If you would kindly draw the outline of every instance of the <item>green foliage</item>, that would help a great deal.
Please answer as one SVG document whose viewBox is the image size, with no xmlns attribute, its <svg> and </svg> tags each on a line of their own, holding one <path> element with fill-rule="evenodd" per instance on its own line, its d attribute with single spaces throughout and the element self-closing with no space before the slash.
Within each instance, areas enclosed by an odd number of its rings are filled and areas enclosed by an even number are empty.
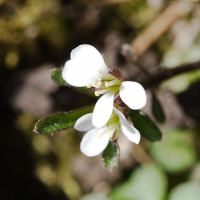
<svg viewBox="0 0 200 200">
<path fill-rule="evenodd" d="M 196 44 L 191 45 L 189 48 L 183 48 L 175 46 L 174 46 L 166 52 L 165 53 L 162 65 L 168 68 L 175 68 L 173 67 L 181 65 L 185 63 L 190 63 L 199 61 L 199 53 L 200 49 L 199 44 L 200 42 L 199 42 Z"/>
<path fill-rule="evenodd" d="M 65 86 L 71 87 L 72 86 L 68 84 L 62 77 L 62 70 L 63 69 L 57 68 L 50 70 L 50 74 L 52 79 L 58 83 Z"/>
<path fill-rule="evenodd" d="M 58 83 L 64 86 L 67 86 L 72 88 L 72 86 L 67 83 L 62 77 L 62 69 L 57 69 L 59 68 L 51 70 L 50 69 L 50 74 L 52 79 Z M 91 89 L 84 87 L 73 87 L 81 92 L 85 93 L 91 96 L 95 97 L 94 94 L 94 93 Z"/>
<path fill-rule="evenodd" d="M 187 140 L 189 140 L 188 135 L 190 133 L 183 131 L 185 130 L 174 130 L 176 131 L 167 132 L 164 136 L 164 137 L 163 141 L 157 144 L 151 144 L 150 149 L 151 154 L 153 157 L 163 168 L 164 169 L 169 172 L 174 173 L 180 172 L 188 169 L 193 166 L 196 160 L 196 157 L 191 145 L 190 144 L 189 145 Z"/>
<path fill-rule="evenodd" d="M 147 140 L 152 141 L 152 142 L 161 140 L 162 135 L 160 131 L 156 125 L 144 112 L 136 110 L 129 110 L 129 116 L 134 125 L 136 129 L 138 129 L 142 136 L 144 136 Z"/>
<path fill-rule="evenodd" d="M 35 126 L 33 131 L 40 134 L 45 135 L 49 135 L 58 131 L 67 129 L 74 125 L 76 123 L 77 119 L 88 113 L 94 112 L 93 111 L 94 106 L 88 106 L 90 107 L 85 107 L 81 109 L 72 111 L 70 112 L 63 112 L 51 115 L 43 118 L 38 121 Z"/>
<path fill-rule="evenodd" d="M 113 190 L 110 195 L 112 200 L 159 200 L 163 200 L 165 196 L 167 187 L 167 183 L 166 178 L 164 174 L 159 168 L 154 165 L 153 166 L 152 164 L 141 167 L 134 171 L 129 180 L 120 185 Z"/>
<path fill-rule="evenodd" d="M 158 122 L 163 123 L 165 121 L 165 117 L 164 112 L 161 105 L 154 92 L 152 92 L 152 112 L 155 118 Z"/>
<path fill-rule="evenodd" d="M 170 89 L 173 92 L 177 94 L 182 92 L 188 89 L 190 85 L 194 83 L 199 80 L 200 74 L 200 69 L 192 71 L 191 72 L 183 73 L 174 77 L 170 78 L 170 79 L 163 82 L 162 87 L 166 87 Z"/>
<path fill-rule="evenodd" d="M 118 164 L 120 157 L 120 151 L 119 146 L 117 142 L 113 142 L 109 141 L 109 143 L 103 153 L 103 161 L 106 167 L 107 167 L 111 172 L 113 168 L 118 166 Z"/>
<path fill-rule="evenodd" d="M 185 63 L 191 63 L 199 61 L 199 51 L 200 53 L 199 41 L 198 44 L 195 44 L 187 48 L 174 47 L 172 48 L 167 52 L 165 54 L 162 65 L 166 67 L 167 68 L 173 68 L 177 66 L 181 65 Z M 170 79 L 163 82 L 162 87 L 166 87 L 170 89 L 172 92 L 176 93 L 180 93 L 186 90 L 193 83 L 199 80 L 200 74 L 200 69 L 185 73 L 181 74 L 171 78 Z"/>
<path fill-rule="evenodd" d="M 199 200 L 200 198 L 200 184 L 195 182 L 186 182 L 188 183 L 184 183 L 177 186 L 171 191 L 169 198 L 169 200 Z"/>
</svg>

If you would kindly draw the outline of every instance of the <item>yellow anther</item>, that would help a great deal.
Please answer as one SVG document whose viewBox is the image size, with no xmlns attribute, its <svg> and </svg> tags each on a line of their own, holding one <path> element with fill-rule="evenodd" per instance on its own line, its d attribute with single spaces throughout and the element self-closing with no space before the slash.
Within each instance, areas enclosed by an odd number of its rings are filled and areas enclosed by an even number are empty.
<svg viewBox="0 0 200 200">
<path fill-rule="evenodd" d="M 105 81 L 105 87 L 109 87 L 109 82 Z"/>
<path fill-rule="evenodd" d="M 103 134 L 98 134 L 97 136 L 99 139 L 102 135 Z"/>
<path fill-rule="evenodd" d="M 112 138 L 114 134 L 113 132 L 109 132 L 108 135 L 111 139 Z"/>
<path fill-rule="evenodd" d="M 101 72 L 101 70 L 96 71 L 100 74 Z"/>
<path fill-rule="evenodd" d="M 87 88 L 91 88 L 92 85 L 89 83 L 87 86 Z"/>
<path fill-rule="evenodd" d="M 100 94 L 100 92 L 99 91 L 95 91 L 95 96 L 99 96 Z"/>
</svg>

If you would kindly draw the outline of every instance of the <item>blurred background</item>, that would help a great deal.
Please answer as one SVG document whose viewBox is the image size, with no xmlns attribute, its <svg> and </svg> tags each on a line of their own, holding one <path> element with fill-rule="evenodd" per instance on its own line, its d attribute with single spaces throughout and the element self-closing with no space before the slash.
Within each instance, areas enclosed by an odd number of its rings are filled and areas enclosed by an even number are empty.
<svg viewBox="0 0 200 200">
<path fill-rule="evenodd" d="M 134 48 L 139 60 L 149 73 L 154 74 L 164 69 L 170 69 L 181 65 L 200 61 L 200 3 L 195 3 L 179 1 L 157 0 L 103 0 L 99 1 L 83 0 L 39 0 L 0 0 L 0 119 L 1 176 L 0 199 L 5 200 L 32 199 L 67 200 L 87 199 L 140 200 L 162 200 L 166 199 L 175 200 L 198 200 L 200 195 L 200 123 L 200 70 L 191 71 L 171 78 L 154 87 L 157 96 L 160 101 L 166 116 L 165 124 L 157 123 L 163 134 L 161 142 L 152 143 L 143 138 L 138 146 L 133 144 L 122 136 L 119 143 L 121 159 L 118 167 L 111 172 L 103 166 L 101 155 L 93 158 L 89 158 L 80 153 L 79 146 L 83 134 L 71 129 L 47 137 L 35 134 L 32 131 L 37 120 L 47 115 L 61 111 L 70 111 L 96 102 L 96 99 L 73 89 L 62 86 L 50 79 L 49 70 L 55 68 L 63 67 L 64 63 L 69 59 L 71 50 L 81 44 L 90 44 L 94 46 L 104 55 L 109 67 L 120 69 L 127 80 L 141 81 L 145 79 L 145 74 L 138 68 L 125 60 L 121 53 L 122 45 L 126 43 L 131 44 Z M 147 104 L 143 110 L 154 120 L 151 109 L 151 88 L 147 90 L 148 100 Z"/>
</svg>

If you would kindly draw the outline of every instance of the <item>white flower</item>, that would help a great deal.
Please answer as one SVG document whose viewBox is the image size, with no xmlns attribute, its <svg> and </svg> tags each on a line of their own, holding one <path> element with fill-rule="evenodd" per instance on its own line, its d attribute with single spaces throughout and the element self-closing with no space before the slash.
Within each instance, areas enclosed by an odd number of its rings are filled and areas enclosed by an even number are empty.
<svg viewBox="0 0 200 200">
<path fill-rule="evenodd" d="M 107 67 L 105 63 L 103 58 L 96 48 L 90 45 L 81 45 L 71 51 L 71 60 L 67 61 L 65 64 L 62 74 L 63 79 L 68 83 L 73 86 L 80 87 L 87 86 L 88 88 L 92 87 L 95 88 L 95 95 L 98 96 L 101 94 L 105 94 L 97 101 L 93 113 L 92 122 L 95 127 L 99 128 L 105 125 L 109 119 L 112 113 L 113 107 L 114 98 L 119 96 L 126 105 L 132 109 L 139 109 L 143 107 L 146 103 L 146 94 L 144 89 L 138 82 L 125 81 L 117 79 L 111 72 L 112 70 Z"/>
<path fill-rule="evenodd" d="M 137 144 L 139 143 L 140 139 L 140 135 L 139 131 L 129 124 L 124 116 L 120 111 L 115 108 L 113 108 L 114 110 L 111 117 L 108 121 L 105 127 L 99 128 L 94 127 L 92 123 L 92 113 L 87 114 L 78 119 L 75 125 L 75 129 L 79 131 L 87 131 L 83 138 L 82 139 L 80 146 L 81 152 L 85 154 L 86 156 L 90 157 L 95 156 L 101 153 L 106 147 L 107 146 L 110 139 L 112 140 L 118 138 L 121 131 L 122 132 L 123 132 L 129 140 Z"/>
</svg>

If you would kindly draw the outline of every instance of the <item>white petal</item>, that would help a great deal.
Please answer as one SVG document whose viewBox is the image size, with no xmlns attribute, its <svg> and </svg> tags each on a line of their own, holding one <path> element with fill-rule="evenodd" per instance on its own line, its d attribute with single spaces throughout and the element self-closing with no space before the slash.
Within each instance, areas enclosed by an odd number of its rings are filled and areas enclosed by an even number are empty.
<svg viewBox="0 0 200 200">
<path fill-rule="evenodd" d="M 124 83 L 123 81 L 120 87 L 120 96 L 123 102 L 132 109 L 139 109 L 143 107 L 146 103 L 146 93 L 142 85 L 136 82 L 126 81 Z"/>
<path fill-rule="evenodd" d="M 125 120 L 127 121 L 125 117 L 122 112 L 117 109 L 114 107 L 113 108 L 114 112 L 117 114 L 120 119 Z"/>
<path fill-rule="evenodd" d="M 109 93 L 105 94 L 98 100 L 96 104 L 93 112 L 92 123 L 95 127 L 99 128 L 104 126 L 106 124 L 110 117 L 112 113 L 113 109 L 114 93 Z"/>
<path fill-rule="evenodd" d="M 92 124 L 92 115 L 94 114 L 90 113 L 88 114 L 87 114 L 78 119 L 75 125 L 74 126 L 75 129 L 79 131 L 87 131 L 93 129 L 94 127 Z"/>
<path fill-rule="evenodd" d="M 84 44 L 85 45 L 81 45 L 72 50 L 71 55 L 71 59 L 74 60 L 86 60 L 94 67 L 92 68 L 104 70 L 108 69 L 101 54 L 100 53 L 96 48 L 90 45 Z"/>
<path fill-rule="evenodd" d="M 80 87 L 86 86 L 90 83 L 91 79 L 94 75 L 97 72 L 93 70 L 95 69 L 90 66 L 92 65 L 88 65 L 87 61 L 75 60 L 70 60 L 66 62 L 64 68 L 62 72 L 62 76 L 65 81 L 69 84 L 73 86 Z"/>
<path fill-rule="evenodd" d="M 86 133 L 82 139 L 80 146 L 80 148 L 81 152 L 85 154 L 86 156 L 90 157 L 95 156 L 99 154 L 105 149 L 108 144 L 109 140 L 109 138 L 107 134 L 102 135 L 99 139 L 97 136 L 97 134 L 102 131 L 102 128 L 94 128 Z"/>
<path fill-rule="evenodd" d="M 120 118 L 121 129 L 124 134 L 130 141 L 135 143 L 138 144 L 140 140 L 140 135 L 139 131 L 127 122 L 128 121 L 122 120 Z"/>
<path fill-rule="evenodd" d="M 137 144 L 139 143 L 140 139 L 140 134 L 138 130 L 128 123 L 128 122 L 122 112 L 121 112 L 117 109 L 115 107 L 113 108 L 115 113 L 117 114 L 120 119 L 121 129 L 124 134 L 125 135 L 126 135 L 129 140 Z"/>
</svg>

